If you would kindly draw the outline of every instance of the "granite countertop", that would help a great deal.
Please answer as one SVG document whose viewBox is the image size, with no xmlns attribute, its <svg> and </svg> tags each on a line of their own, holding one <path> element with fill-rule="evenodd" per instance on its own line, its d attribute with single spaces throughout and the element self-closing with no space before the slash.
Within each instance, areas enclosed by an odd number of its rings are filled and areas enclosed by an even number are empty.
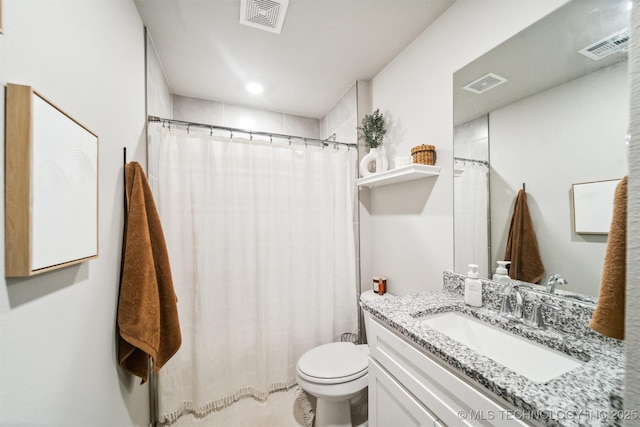
<svg viewBox="0 0 640 427">
<path fill-rule="evenodd" d="M 621 341 L 600 338 L 594 333 L 570 333 L 551 328 L 544 330 L 535 329 L 499 316 L 497 310 L 485 307 L 476 308 L 465 305 L 461 295 L 445 291 L 436 291 L 409 295 L 377 299 L 363 302 L 363 307 L 376 318 L 440 359 L 451 367 L 467 376 L 523 411 L 523 418 L 532 418 L 547 426 L 605 426 L 622 424 L 616 417 L 618 410 L 611 404 L 619 398 L 624 376 L 624 349 Z M 457 311 L 543 344 L 584 361 L 583 365 L 545 383 L 536 383 L 457 342 L 419 321 L 421 317 L 448 311 Z"/>
</svg>

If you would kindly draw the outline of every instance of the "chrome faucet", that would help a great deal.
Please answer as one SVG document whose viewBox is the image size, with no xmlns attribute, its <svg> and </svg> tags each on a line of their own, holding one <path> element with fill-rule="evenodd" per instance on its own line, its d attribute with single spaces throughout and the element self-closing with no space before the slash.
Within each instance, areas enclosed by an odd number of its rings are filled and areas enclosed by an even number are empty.
<svg viewBox="0 0 640 427">
<path fill-rule="evenodd" d="M 544 319 L 543 310 L 544 307 L 547 307 L 555 311 L 560 311 L 561 309 L 559 306 L 552 304 L 540 301 L 534 303 L 530 318 L 524 320 L 524 323 L 529 326 L 539 329 L 546 329 L 547 325 Z"/>
<path fill-rule="evenodd" d="M 546 291 L 550 293 L 554 293 L 555 291 L 555 287 L 558 285 L 564 285 L 568 284 L 568 282 L 558 274 L 552 274 L 548 279 L 546 285 Z"/>
<path fill-rule="evenodd" d="M 519 288 L 532 288 L 531 286 L 518 282 L 513 282 L 505 285 L 501 290 L 502 300 L 499 314 L 504 317 L 510 320 L 523 323 L 528 326 L 538 329 L 546 329 L 547 325 L 544 318 L 544 308 L 548 308 L 558 312 L 562 309 L 559 306 L 542 301 L 533 301 L 531 313 L 526 316 L 524 310 L 524 298 Z M 515 306 L 512 302 L 511 295 L 515 295 Z M 563 282 L 565 280 L 558 276 Z"/>
<path fill-rule="evenodd" d="M 500 311 L 500 315 L 510 319 L 521 321 L 523 320 L 523 306 L 524 300 L 520 291 L 520 284 L 510 283 L 504 286 L 501 291 L 502 297 L 502 301 Z M 511 299 L 511 294 L 515 295 L 515 306 L 512 306 Z"/>
</svg>

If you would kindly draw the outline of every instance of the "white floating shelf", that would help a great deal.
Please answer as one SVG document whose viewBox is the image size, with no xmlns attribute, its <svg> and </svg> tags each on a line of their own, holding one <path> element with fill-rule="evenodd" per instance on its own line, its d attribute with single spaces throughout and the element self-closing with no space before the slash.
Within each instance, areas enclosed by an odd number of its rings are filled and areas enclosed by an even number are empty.
<svg viewBox="0 0 640 427">
<path fill-rule="evenodd" d="M 436 176 L 440 174 L 440 167 L 420 164 L 410 164 L 412 165 L 405 166 L 382 172 L 373 174 L 356 180 L 356 185 L 361 186 L 374 187 L 407 181 Z"/>
</svg>

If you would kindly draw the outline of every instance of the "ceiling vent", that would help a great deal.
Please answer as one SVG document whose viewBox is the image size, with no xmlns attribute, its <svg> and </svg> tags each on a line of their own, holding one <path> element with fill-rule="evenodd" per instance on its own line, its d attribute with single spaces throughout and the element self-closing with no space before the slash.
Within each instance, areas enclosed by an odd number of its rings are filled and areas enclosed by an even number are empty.
<svg viewBox="0 0 640 427">
<path fill-rule="evenodd" d="M 241 0 L 240 23 L 252 27 L 279 34 L 281 31 L 289 1 L 290 0 Z"/>
<path fill-rule="evenodd" d="M 578 51 L 581 54 L 596 61 L 617 52 L 626 52 L 629 41 L 629 29 L 627 28 L 609 36 Z"/>
<path fill-rule="evenodd" d="M 484 76 L 464 86 L 463 89 L 464 89 L 477 94 L 481 94 L 489 90 L 494 88 L 503 83 L 507 81 L 507 79 L 492 73 L 489 73 Z"/>
</svg>

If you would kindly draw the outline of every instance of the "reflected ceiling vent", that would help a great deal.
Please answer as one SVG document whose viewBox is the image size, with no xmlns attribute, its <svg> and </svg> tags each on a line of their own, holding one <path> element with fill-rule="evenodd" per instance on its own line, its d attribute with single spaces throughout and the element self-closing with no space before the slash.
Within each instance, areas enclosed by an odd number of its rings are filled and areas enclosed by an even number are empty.
<svg viewBox="0 0 640 427">
<path fill-rule="evenodd" d="M 492 73 L 489 73 L 484 76 L 464 86 L 463 89 L 464 89 L 477 94 L 481 94 L 489 90 L 494 88 L 503 83 L 507 81 L 507 79 Z"/>
<path fill-rule="evenodd" d="M 289 1 L 290 0 L 241 0 L 240 23 L 252 27 L 279 34 L 281 31 Z"/>
<path fill-rule="evenodd" d="M 629 29 L 627 28 L 609 36 L 578 51 L 581 54 L 596 61 L 608 56 L 617 52 L 626 52 L 629 41 Z"/>
</svg>

